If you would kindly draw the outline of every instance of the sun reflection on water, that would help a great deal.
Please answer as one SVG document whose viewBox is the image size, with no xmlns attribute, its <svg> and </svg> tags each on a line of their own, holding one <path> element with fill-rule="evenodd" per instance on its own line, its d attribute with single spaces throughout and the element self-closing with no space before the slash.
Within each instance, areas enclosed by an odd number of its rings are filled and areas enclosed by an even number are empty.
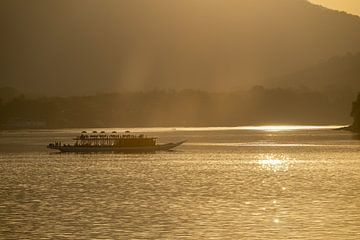
<svg viewBox="0 0 360 240">
<path fill-rule="evenodd" d="M 249 127 L 249 129 L 254 130 L 265 131 L 270 132 L 287 131 L 306 130 L 316 130 L 331 129 L 335 129 L 339 127 L 337 126 L 312 126 L 294 125 L 269 125 L 265 126 L 259 126 Z"/>
<path fill-rule="evenodd" d="M 273 172 L 282 171 L 287 171 L 289 166 L 289 160 L 287 156 L 281 155 L 280 156 L 269 154 L 271 155 L 264 155 L 260 156 L 260 158 L 257 162 L 262 169 L 266 170 L 275 171 Z"/>
<path fill-rule="evenodd" d="M 271 166 L 281 165 L 283 161 L 279 159 L 262 159 L 264 160 L 259 160 L 258 163 L 262 165 Z"/>
</svg>

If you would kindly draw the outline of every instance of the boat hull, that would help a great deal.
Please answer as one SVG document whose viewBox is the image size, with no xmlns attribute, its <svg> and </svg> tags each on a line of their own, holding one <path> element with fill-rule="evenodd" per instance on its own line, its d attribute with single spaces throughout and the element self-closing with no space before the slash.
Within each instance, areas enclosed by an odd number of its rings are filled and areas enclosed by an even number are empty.
<svg viewBox="0 0 360 240">
<path fill-rule="evenodd" d="M 61 152 L 76 153 L 99 153 L 97 152 L 104 153 L 108 152 L 121 153 L 149 153 L 159 151 L 168 151 L 184 143 L 186 141 L 180 141 L 182 142 L 164 144 L 154 145 L 156 146 L 136 147 L 103 147 L 91 146 L 87 147 L 83 146 L 48 146 L 49 149 L 58 150 Z"/>
</svg>

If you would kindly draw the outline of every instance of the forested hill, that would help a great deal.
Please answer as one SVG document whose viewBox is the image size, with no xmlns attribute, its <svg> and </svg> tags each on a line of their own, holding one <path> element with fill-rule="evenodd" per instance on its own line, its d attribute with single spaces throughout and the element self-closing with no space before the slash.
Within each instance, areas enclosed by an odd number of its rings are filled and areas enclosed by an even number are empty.
<svg viewBox="0 0 360 240">
<path fill-rule="evenodd" d="M 313 66 L 300 71 L 277 78 L 274 83 L 280 86 L 305 87 L 316 89 L 330 89 L 328 88 L 337 89 L 341 88 L 344 89 L 353 89 L 357 91 L 360 90 L 360 53 L 354 54 L 348 54 L 341 56 L 333 57 L 329 60 L 322 62 Z"/>
<path fill-rule="evenodd" d="M 219 90 L 240 89 L 245 86 L 253 85 L 270 78 L 299 70 L 336 55 L 360 51 L 360 18 L 355 16 L 314 5 L 305 0 L 248 0 L 230 1 L 208 0 L 204 1 L 174 0 L 139 1 L 129 0 L 89 1 L 85 0 L 69 1 L 32 1 L 13 0 L 0 2 L 0 25 L 1 33 L 0 44 L 1 58 L 0 85 L 14 87 L 23 93 L 37 93 L 53 95 L 74 95 L 113 91 L 161 89 L 198 89 Z"/>
</svg>

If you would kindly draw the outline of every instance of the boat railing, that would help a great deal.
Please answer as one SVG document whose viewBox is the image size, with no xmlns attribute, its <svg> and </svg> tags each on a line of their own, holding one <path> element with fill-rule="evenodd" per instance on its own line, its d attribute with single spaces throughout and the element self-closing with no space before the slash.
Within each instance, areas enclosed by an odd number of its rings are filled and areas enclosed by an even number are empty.
<svg viewBox="0 0 360 240">
<path fill-rule="evenodd" d="M 74 138 L 72 139 L 75 140 L 108 140 L 125 139 L 158 139 L 154 137 L 148 137 L 143 134 L 139 134 L 141 135 L 81 135 Z"/>
</svg>

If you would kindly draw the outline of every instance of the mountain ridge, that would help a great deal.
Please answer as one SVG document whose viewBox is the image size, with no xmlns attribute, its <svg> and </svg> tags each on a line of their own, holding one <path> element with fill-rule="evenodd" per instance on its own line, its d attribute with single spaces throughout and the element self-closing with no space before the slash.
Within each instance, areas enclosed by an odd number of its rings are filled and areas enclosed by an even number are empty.
<svg viewBox="0 0 360 240">
<path fill-rule="evenodd" d="M 15 0 L 10 2 L 0 2 L 0 13 L 4 37 L 0 41 L 3 57 L 1 63 L 4 70 L 0 72 L 1 85 L 14 87 L 25 93 L 39 93 L 53 95 L 76 95 L 117 90 L 186 89 L 221 90 L 242 89 L 253 85 L 266 83 L 267 79 L 272 78 L 303 69 L 325 59 L 348 52 L 360 52 L 360 17 L 324 8 L 304 0 L 273 0 L 269 1 L 251 0 L 236 1 L 230 0 L 225 2 L 210 0 L 205 4 L 201 1 L 120 1 L 92 2 L 80 0 L 76 1 L 56 1 L 41 3 L 29 3 Z"/>
<path fill-rule="evenodd" d="M 286 87 L 297 87 L 299 88 L 304 87 L 321 90 L 332 88 L 335 89 L 351 89 L 360 90 L 360 52 L 358 53 L 349 53 L 339 56 L 335 56 L 325 61 L 320 62 L 307 68 L 273 79 L 272 82 L 276 85 Z"/>
</svg>

